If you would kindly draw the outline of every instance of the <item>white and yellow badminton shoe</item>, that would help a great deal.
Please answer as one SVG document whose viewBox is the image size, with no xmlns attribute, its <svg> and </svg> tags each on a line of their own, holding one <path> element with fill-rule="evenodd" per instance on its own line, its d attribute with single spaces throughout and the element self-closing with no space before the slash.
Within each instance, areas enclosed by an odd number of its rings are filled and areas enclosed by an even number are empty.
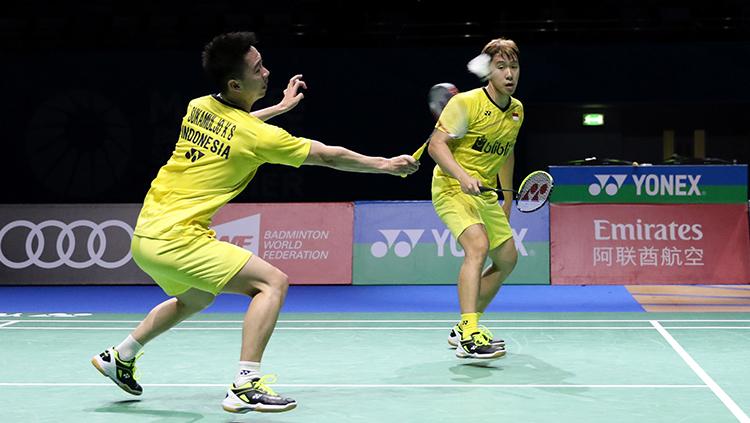
<svg viewBox="0 0 750 423">
<path fill-rule="evenodd" d="M 121 361 L 116 350 L 112 347 L 93 357 L 91 360 L 92 365 L 103 375 L 109 378 L 118 386 L 125 391 L 133 395 L 141 395 L 143 390 L 136 380 L 136 369 L 135 362 L 140 354 L 130 361 Z"/>
<path fill-rule="evenodd" d="M 246 413 L 250 411 L 263 412 L 282 412 L 294 409 L 297 405 L 296 401 L 290 398 L 283 397 L 272 390 L 267 384 L 275 382 L 276 378 L 274 375 L 265 375 L 265 376 L 253 379 L 249 382 L 239 387 L 232 384 L 222 402 L 222 406 L 225 411 L 233 413 Z"/>
<path fill-rule="evenodd" d="M 462 338 L 462 331 L 459 324 L 456 324 L 451 330 L 448 337 L 448 342 L 449 346 L 455 348 L 459 345 Z M 501 339 L 495 339 L 491 331 L 483 325 L 478 326 L 480 332 L 488 341 L 492 345 L 505 347 L 505 341 Z"/>
<path fill-rule="evenodd" d="M 496 359 L 505 356 L 506 352 L 504 346 L 494 345 L 490 344 L 488 339 L 480 332 L 474 332 L 469 339 L 461 340 L 459 345 L 456 347 L 455 354 L 457 358 L 492 359 Z"/>
</svg>

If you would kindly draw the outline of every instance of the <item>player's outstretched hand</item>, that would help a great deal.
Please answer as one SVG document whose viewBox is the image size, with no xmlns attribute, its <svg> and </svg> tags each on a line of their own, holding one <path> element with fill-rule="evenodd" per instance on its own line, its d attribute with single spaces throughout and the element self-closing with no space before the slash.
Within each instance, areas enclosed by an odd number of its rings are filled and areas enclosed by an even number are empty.
<svg viewBox="0 0 750 423">
<path fill-rule="evenodd" d="M 307 89 L 306 83 L 302 79 L 302 74 L 297 74 L 290 79 L 287 87 L 283 90 L 284 96 L 279 104 L 284 111 L 289 111 L 298 105 L 304 97 L 304 94 L 299 90 L 302 88 Z"/>
<path fill-rule="evenodd" d="M 415 159 L 410 155 L 402 155 L 387 159 L 385 171 L 386 173 L 394 175 L 407 175 L 411 174 L 415 172 L 419 169 L 419 161 Z"/>
</svg>

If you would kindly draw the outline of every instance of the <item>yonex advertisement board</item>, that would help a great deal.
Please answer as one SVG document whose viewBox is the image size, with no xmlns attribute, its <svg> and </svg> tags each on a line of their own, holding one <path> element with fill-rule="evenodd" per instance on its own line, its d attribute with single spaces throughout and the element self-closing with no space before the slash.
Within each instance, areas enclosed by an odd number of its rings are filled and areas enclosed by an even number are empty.
<svg viewBox="0 0 750 423">
<path fill-rule="evenodd" d="M 216 232 L 217 239 L 231 242 L 252 252 L 280 269 L 288 275 L 291 284 L 352 284 L 352 259 L 353 203 L 284 203 L 282 204 L 227 204 L 214 217 L 211 228 Z"/>
<path fill-rule="evenodd" d="M 659 166 L 551 166 L 550 171 L 555 181 L 555 188 L 549 200 L 553 203 L 680 203 L 684 204 L 707 203 L 745 203 L 747 199 L 747 165 L 729 165 L 675 166 L 661 165 Z"/>
<path fill-rule="evenodd" d="M 415 201 L 407 202 L 395 201 L 391 202 L 355 202 L 354 257 L 354 284 L 455 284 L 463 256 L 463 250 L 436 214 L 430 201 Z M 549 210 L 546 206 L 536 212 L 525 214 L 514 211 L 511 217 L 515 245 L 519 254 L 518 265 L 505 283 L 512 284 L 549 284 Z"/>
<path fill-rule="evenodd" d="M 132 259 L 130 248 L 133 231 L 141 204 L 48 205 L 0 205 L 0 284 L 43 284 L 47 285 L 68 284 L 117 284 L 122 283 L 153 284 L 152 280 L 140 270 Z"/>
<path fill-rule="evenodd" d="M 613 205 L 607 204 L 552 204 L 550 208 L 550 223 L 551 281 L 555 284 L 750 284 L 750 238 L 748 234 L 748 205 L 744 202 L 740 204 L 698 204 L 694 205 L 646 204 Z"/>
</svg>

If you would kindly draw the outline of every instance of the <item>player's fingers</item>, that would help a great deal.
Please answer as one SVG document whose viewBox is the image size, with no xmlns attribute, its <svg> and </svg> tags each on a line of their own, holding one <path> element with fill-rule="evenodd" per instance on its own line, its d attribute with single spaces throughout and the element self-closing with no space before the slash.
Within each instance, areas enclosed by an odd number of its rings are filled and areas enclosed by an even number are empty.
<svg viewBox="0 0 750 423">
<path fill-rule="evenodd" d="M 398 157 L 400 158 L 400 159 L 405 161 L 410 164 L 414 164 L 418 162 L 419 161 L 412 156 L 410 155 L 402 155 Z"/>
</svg>

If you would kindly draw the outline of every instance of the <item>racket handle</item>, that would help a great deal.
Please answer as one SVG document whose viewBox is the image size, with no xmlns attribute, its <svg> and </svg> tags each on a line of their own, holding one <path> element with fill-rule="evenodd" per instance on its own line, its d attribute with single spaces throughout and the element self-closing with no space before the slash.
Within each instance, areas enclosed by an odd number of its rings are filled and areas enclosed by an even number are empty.
<svg viewBox="0 0 750 423">
<path fill-rule="evenodd" d="M 517 192 L 513 190 L 507 189 L 498 189 L 487 187 L 482 186 L 479 188 L 481 193 L 482 192 L 494 192 L 499 194 L 505 191 L 510 192 L 517 194 Z"/>
<path fill-rule="evenodd" d="M 425 142 L 421 147 L 412 154 L 412 156 L 415 160 L 419 160 L 428 144 L 428 142 Z"/>
<path fill-rule="evenodd" d="M 415 160 L 419 160 L 421 157 L 428 143 L 429 142 L 425 142 L 421 147 L 412 154 L 412 156 Z M 405 178 L 409 175 L 403 174 L 405 175 L 401 175 L 402 178 Z"/>
</svg>

